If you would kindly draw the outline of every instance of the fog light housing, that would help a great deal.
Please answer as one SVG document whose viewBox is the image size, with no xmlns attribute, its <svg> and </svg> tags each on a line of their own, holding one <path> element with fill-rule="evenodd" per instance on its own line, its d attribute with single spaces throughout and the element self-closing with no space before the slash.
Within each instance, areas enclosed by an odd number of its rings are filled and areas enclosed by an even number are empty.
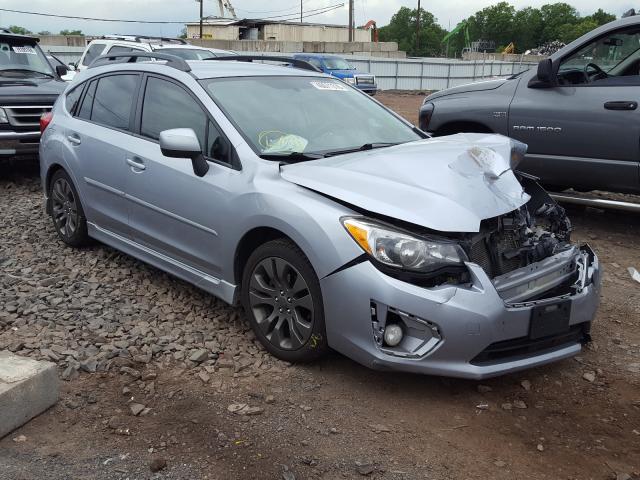
<svg viewBox="0 0 640 480">
<path fill-rule="evenodd" d="M 404 334 L 403 330 L 399 325 L 395 324 L 390 324 L 385 327 L 384 333 L 384 340 L 387 345 L 391 347 L 394 347 L 400 344 L 403 338 Z"/>
</svg>

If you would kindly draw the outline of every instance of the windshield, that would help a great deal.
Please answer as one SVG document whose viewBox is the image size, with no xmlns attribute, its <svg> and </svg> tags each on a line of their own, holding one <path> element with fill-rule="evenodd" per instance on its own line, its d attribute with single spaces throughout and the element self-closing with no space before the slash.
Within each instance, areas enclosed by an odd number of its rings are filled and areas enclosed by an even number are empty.
<svg viewBox="0 0 640 480">
<path fill-rule="evenodd" d="M 54 76 L 52 69 L 41 50 L 34 43 L 27 40 L 18 38 L 16 39 L 4 37 L 0 41 L 0 74 L 4 77 L 49 76 Z"/>
<path fill-rule="evenodd" d="M 332 70 L 352 70 L 353 68 L 347 61 L 341 58 L 337 57 L 325 57 L 324 62 L 327 69 Z"/>
<path fill-rule="evenodd" d="M 411 142 L 422 138 L 413 128 L 402 121 L 372 99 L 339 80 L 323 77 L 298 77 L 280 76 L 276 77 L 251 77 L 211 79 L 202 81 L 208 93 L 236 126 L 258 154 L 324 153 L 354 150 L 366 145 L 387 145 Z"/>
<path fill-rule="evenodd" d="M 202 60 L 218 56 L 208 50 L 204 49 L 168 48 L 164 48 L 159 50 L 160 52 L 177 56 L 186 60 Z"/>
</svg>

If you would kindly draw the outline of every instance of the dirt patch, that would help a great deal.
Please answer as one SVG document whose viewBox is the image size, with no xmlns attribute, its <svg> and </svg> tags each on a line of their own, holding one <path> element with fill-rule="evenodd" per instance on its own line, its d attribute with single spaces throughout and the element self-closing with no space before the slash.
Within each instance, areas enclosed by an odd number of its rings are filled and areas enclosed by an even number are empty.
<svg viewBox="0 0 640 480">
<path fill-rule="evenodd" d="M 640 268 L 640 216 L 573 207 L 569 212 L 575 226 L 574 238 L 592 244 L 604 268 L 602 304 L 592 332 L 594 342 L 578 358 L 480 383 L 404 374 L 373 372 L 335 353 L 314 365 L 291 366 L 273 359 L 254 342 L 240 310 L 222 305 L 193 287 L 102 245 L 76 252 L 60 244 L 43 210 L 35 165 L 0 166 L 0 209 L 3 217 L 0 250 L 0 347 L 45 359 L 44 345 L 58 357 L 61 375 L 70 368 L 58 405 L 0 441 L 0 479 L 130 478 L 213 479 L 325 479 L 348 478 L 409 479 L 615 479 L 617 475 L 640 476 L 640 284 L 631 280 L 626 267 Z M 415 122 L 422 96 L 380 94 L 378 98 Z M 96 358 L 95 373 L 86 373 L 94 364 L 86 365 L 89 352 Z M 132 414 L 132 403 L 144 407 L 137 417 Z M 163 351 L 153 353 L 153 343 L 162 344 Z"/>
</svg>

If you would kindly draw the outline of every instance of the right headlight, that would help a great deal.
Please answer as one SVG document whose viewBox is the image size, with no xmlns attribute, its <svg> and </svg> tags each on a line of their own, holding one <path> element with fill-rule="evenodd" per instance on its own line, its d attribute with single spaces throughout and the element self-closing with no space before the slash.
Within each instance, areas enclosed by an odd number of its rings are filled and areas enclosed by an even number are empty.
<svg viewBox="0 0 640 480">
<path fill-rule="evenodd" d="M 346 217 L 341 220 L 344 227 L 361 248 L 377 261 L 387 266 L 419 273 L 426 273 L 435 271 L 445 267 L 462 266 L 467 259 L 465 252 L 458 244 L 441 239 L 415 236 L 411 234 L 363 217 Z"/>
<path fill-rule="evenodd" d="M 4 109 L 0 108 L 0 124 L 9 123 L 7 115 Z"/>
</svg>

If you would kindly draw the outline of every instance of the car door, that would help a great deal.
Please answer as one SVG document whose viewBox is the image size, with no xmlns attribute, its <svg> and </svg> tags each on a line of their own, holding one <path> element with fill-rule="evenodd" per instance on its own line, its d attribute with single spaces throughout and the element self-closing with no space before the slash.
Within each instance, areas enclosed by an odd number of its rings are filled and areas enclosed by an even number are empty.
<svg viewBox="0 0 640 480">
<path fill-rule="evenodd" d="M 640 143 L 640 110 L 637 105 L 640 100 L 640 33 L 635 26 L 633 30 L 616 31 L 582 45 L 559 61 L 558 85 L 548 88 L 537 88 L 528 81 L 537 78 L 535 71 L 525 74 L 520 82 L 509 111 L 510 136 L 529 145 L 528 155 L 520 168 L 539 177 L 547 184 L 582 189 L 607 189 L 617 191 L 640 191 L 639 175 Z"/>
<path fill-rule="evenodd" d="M 229 190 L 240 173 L 231 163 L 231 147 L 229 142 L 192 93 L 183 85 L 164 77 L 150 75 L 145 78 L 144 94 L 139 103 L 137 121 L 139 135 L 128 146 L 128 159 L 130 166 L 128 173 L 127 192 L 129 203 L 129 221 L 134 240 L 141 245 L 169 258 L 182 269 L 195 269 L 201 273 L 218 277 L 221 265 L 220 246 L 225 230 L 224 225 L 230 220 L 225 213 L 233 192 Z M 164 157 L 161 151 L 158 140 L 160 132 L 175 128 L 192 128 L 197 135 L 211 169 L 202 177 L 196 176 L 190 159 Z"/>
<path fill-rule="evenodd" d="M 85 88 L 84 95 L 75 115 L 67 124 L 65 134 L 65 156 L 68 164 L 75 166 L 76 180 L 79 183 L 84 206 L 89 221 L 98 228 L 122 236 L 129 236 L 127 203 L 123 195 L 128 171 L 126 161 L 127 157 L 125 147 L 130 139 L 135 110 L 133 106 L 137 97 L 141 75 L 134 73 L 104 75 L 90 81 Z"/>
</svg>

